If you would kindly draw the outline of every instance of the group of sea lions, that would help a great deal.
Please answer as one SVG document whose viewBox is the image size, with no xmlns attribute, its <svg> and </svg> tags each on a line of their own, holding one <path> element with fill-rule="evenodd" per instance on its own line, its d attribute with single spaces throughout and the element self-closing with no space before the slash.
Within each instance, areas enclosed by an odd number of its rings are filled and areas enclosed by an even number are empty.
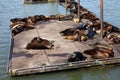
<svg viewBox="0 0 120 80">
<path fill-rule="evenodd" d="M 91 39 L 93 39 L 95 34 L 100 34 L 100 28 L 101 30 L 100 22 L 99 18 L 98 18 L 91 12 L 90 12 L 86 9 L 81 6 L 80 7 L 80 19 L 79 17 L 80 21 L 79 22 L 83 23 L 79 25 L 79 26 L 71 28 L 66 29 L 60 32 L 61 35 L 66 37 L 65 38 L 65 39 L 70 40 L 77 41 L 81 41 L 79 42 L 85 41 Z M 113 49 L 104 47 L 96 47 L 92 49 L 89 49 L 82 52 L 84 53 L 79 52 L 75 52 L 71 55 L 69 56 L 68 61 L 69 62 L 80 61 L 85 60 L 85 56 L 82 55 L 85 54 L 91 56 L 92 59 L 101 59 L 114 57 L 114 54 Z M 103 37 L 105 40 L 109 40 L 107 42 L 114 44 L 120 44 L 120 29 L 106 22 L 104 22 L 103 29 Z M 67 4 L 70 9 L 70 11 L 76 14 L 77 14 L 78 7 L 78 3 L 74 2 L 68 2 Z"/>
<path fill-rule="evenodd" d="M 82 23 L 82 24 L 76 27 L 66 29 L 60 32 L 61 35 L 66 37 L 65 38 L 65 39 L 70 40 L 77 41 L 81 41 L 79 42 L 83 41 L 86 41 L 88 37 L 89 38 L 93 38 L 93 37 L 96 33 L 92 27 L 89 26 L 92 24 L 86 23 Z"/>
<path fill-rule="evenodd" d="M 68 57 L 67 61 L 69 62 L 82 61 L 90 60 L 99 59 L 111 58 L 114 57 L 114 52 L 112 48 L 108 47 L 102 47 L 104 46 L 100 47 L 102 46 L 96 46 L 96 47 L 92 49 L 88 49 L 82 52 L 75 52 L 69 56 Z M 87 59 L 88 57 L 86 55 L 90 56 L 89 57 L 89 59 Z"/>
<path fill-rule="evenodd" d="M 113 44 L 120 44 L 120 33 L 112 33 L 108 35 L 107 34 L 108 43 Z"/>
<path fill-rule="evenodd" d="M 81 6 L 79 6 L 80 8 L 80 18 L 78 19 L 81 19 L 77 22 L 83 23 L 79 25 L 79 26 L 71 28 L 66 29 L 60 32 L 61 35 L 66 37 L 65 38 L 65 39 L 70 40 L 74 40 L 74 41 L 78 40 L 81 41 L 85 41 L 90 38 L 93 38 L 95 34 L 100 34 L 101 30 L 100 22 L 99 18 L 95 17 L 97 16 L 95 15 L 94 14 L 83 7 Z M 114 44 L 115 43 L 119 43 L 120 37 L 119 38 L 120 33 L 120 29 L 106 22 L 102 23 L 104 24 L 103 27 L 103 37 L 108 39 L 109 40 Z M 74 14 L 77 14 L 78 9 L 78 3 L 76 2 L 67 2 L 68 8 L 70 8 L 71 12 L 74 12 Z M 114 33 L 118 36 L 113 36 L 113 34 Z M 86 29 L 81 29 L 84 27 Z M 85 27 L 84 25 L 85 23 Z"/>
<path fill-rule="evenodd" d="M 61 35 L 66 37 L 65 38 L 65 39 L 70 40 L 83 42 L 89 40 L 89 39 L 93 39 L 95 35 L 100 33 L 100 21 L 94 14 L 90 12 L 86 9 L 81 6 L 80 7 L 80 13 L 81 13 L 80 17 L 80 21 L 76 21 L 82 23 L 79 26 L 71 28 L 66 29 L 60 32 Z M 61 21 L 68 20 L 72 20 L 76 17 L 72 15 L 68 15 L 66 16 L 59 14 L 55 14 L 57 15 L 51 15 L 47 17 L 43 15 L 39 15 L 31 16 L 23 18 L 15 18 L 10 20 L 10 26 L 12 33 L 13 37 L 14 36 L 21 32 L 26 30 L 33 29 L 35 28 L 35 24 L 39 21 L 59 20 Z M 92 49 L 89 49 L 82 52 L 84 53 L 78 52 L 74 52 L 73 54 L 69 56 L 68 61 L 68 62 L 81 61 L 85 60 L 88 58 L 84 56 L 83 57 L 83 53 L 91 56 L 92 59 L 98 59 L 109 58 L 114 57 L 114 53 L 112 49 L 108 48 L 100 47 L 96 47 Z M 112 25 L 105 22 L 104 21 L 103 29 L 104 35 L 102 36 L 112 43 L 116 43 L 116 44 L 120 43 L 120 29 Z M 27 44 L 25 48 L 29 50 L 30 49 L 39 49 L 37 50 L 46 49 L 52 49 L 54 46 L 54 44 L 50 41 L 46 39 L 43 39 L 39 37 L 34 37 L 31 41 L 31 42 Z M 74 8 L 70 10 L 72 11 L 71 12 L 77 13 L 78 3 L 74 2 L 70 3 L 69 2 L 68 8 Z"/>
<path fill-rule="evenodd" d="M 14 36 L 18 34 L 23 31 L 33 29 L 35 28 L 35 24 L 40 21 L 44 21 L 55 20 L 61 20 L 59 21 L 66 20 L 71 20 L 75 17 L 72 15 L 66 15 L 66 16 L 59 14 L 55 14 L 57 15 L 51 15 L 47 17 L 43 15 L 27 16 L 29 17 L 21 18 L 15 18 L 10 20 L 10 27 L 12 34 L 12 36 Z M 46 39 L 42 39 L 41 37 L 34 37 L 31 41 L 31 42 L 26 45 L 26 49 L 52 49 L 54 45 L 50 41 Z"/>
<path fill-rule="evenodd" d="M 87 41 L 85 40 L 94 38 L 94 35 L 99 34 L 100 34 L 101 29 L 100 28 L 100 22 L 94 23 L 92 22 L 88 23 L 90 22 L 85 22 L 81 24 L 79 24 L 79 26 L 71 28 L 68 28 L 60 32 L 61 35 L 66 37 L 65 38 L 65 39 L 70 40 L 77 41 L 81 41 L 79 42 L 83 41 Z M 112 25 L 105 22 L 104 21 L 103 32 L 103 38 L 106 38 L 110 40 L 114 43 L 119 43 L 120 38 L 119 34 L 120 36 L 120 30 L 119 32 L 120 29 L 116 27 L 112 26 Z M 113 37 L 113 33 L 117 35 L 115 35 Z"/>
<path fill-rule="evenodd" d="M 66 15 L 66 16 L 59 14 L 55 14 L 57 15 L 51 15 L 47 17 L 43 15 L 40 15 L 30 16 L 23 18 L 15 18 L 10 20 L 10 26 L 13 37 L 14 36 L 19 33 L 25 30 L 34 29 L 35 28 L 35 24 L 39 21 L 43 21 L 56 20 L 61 20 L 59 21 L 67 20 L 71 20 L 75 17 L 72 15 Z"/>
</svg>

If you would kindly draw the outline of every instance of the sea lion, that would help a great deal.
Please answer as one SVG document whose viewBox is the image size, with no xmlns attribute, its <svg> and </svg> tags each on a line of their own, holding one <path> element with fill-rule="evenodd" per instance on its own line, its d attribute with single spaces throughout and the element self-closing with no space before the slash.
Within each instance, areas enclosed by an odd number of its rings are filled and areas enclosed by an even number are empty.
<svg viewBox="0 0 120 80">
<path fill-rule="evenodd" d="M 86 60 L 87 56 L 86 58 L 81 52 L 74 52 L 72 55 L 68 56 L 68 60 L 66 61 L 70 62 L 81 61 Z"/>
<path fill-rule="evenodd" d="M 112 49 L 103 47 L 94 47 L 96 48 L 86 50 L 82 53 L 84 53 L 91 56 L 92 59 L 101 59 L 114 57 L 114 53 Z"/>
<path fill-rule="evenodd" d="M 52 42 L 51 42 L 46 39 L 38 38 L 39 37 L 34 37 L 31 41 L 31 42 L 26 45 L 26 49 L 40 49 L 38 50 L 45 49 L 50 49 L 54 47 L 52 46 L 54 46 Z"/>
<path fill-rule="evenodd" d="M 108 35 L 107 34 L 107 38 L 109 41 L 107 42 L 111 42 L 113 44 L 120 44 L 120 34 L 118 33 L 112 33 Z"/>
</svg>

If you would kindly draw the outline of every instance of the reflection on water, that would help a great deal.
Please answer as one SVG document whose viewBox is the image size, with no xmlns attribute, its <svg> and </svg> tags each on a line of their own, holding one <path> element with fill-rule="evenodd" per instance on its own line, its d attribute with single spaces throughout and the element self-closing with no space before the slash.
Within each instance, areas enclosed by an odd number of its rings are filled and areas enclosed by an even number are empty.
<svg viewBox="0 0 120 80">
<path fill-rule="evenodd" d="M 18 77 L 8 77 L 6 69 L 7 67 L 7 61 L 9 52 L 10 38 L 9 20 L 12 18 L 19 17 L 24 17 L 28 16 L 37 15 L 43 14 L 47 16 L 50 15 L 59 13 L 65 15 L 66 13 L 65 9 L 61 6 L 60 6 L 56 3 L 51 3 L 33 4 L 22 4 L 22 0 L 0 0 L 1 1 L 0 4 L 0 80 L 79 80 L 77 79 L 82 80 L 116 80 L 120 79 L 120 75 L 119 77 L 120 71 L 120 67 L 105 68 L 101 69 L 97 68 L 98 69 L 83 69 L 66 71 L 49 73 L 45 74 L 41 74 Z M 120 22 L 120 12 L 119 14 L 120 8 L 119 9 L 120 2 L 117 0 L 111 0 L 113 1 L 108 0 L 104 0 L 104 20 L 113 24 L 119 27 L 120 27 L 119 20 Z M 90 0 L 81 0 L 81 4 L 85 7 L 87 8 L 93 12 L 99 17 L 99 0 L 91 0 L 91 3 Z"/>
<path fill-rule="evenodd" d="M 120 67 L 102 67 L 100 68 L 96 68 L 98 69 L 92 68 L 93 69 L 88 68 L 84 69 L 80 69 L 65 71 L 56 72 L 41 74 L 32 75 L 28 76 L 16 77 L 11 78 L 11 80 L 22 80 L 20 79 L 25 80 L 34 80 L 32 79 L 37 80 L 118 80 L 120 78 L 119 74 L 120 72 L 118 72 L 120 69 Z"/>
<path fill-rule="evenodd" d="M 62 14 L 66 15 L 66 9 L 63 8 L 63 6 L 59 6 L 59 4 L 57 3 L 41 3 L 39 4 L 27 4 L 23 5 L 23 15 L 25 16 L 38 15 L 43 14 L 47 16 L 56 14 L 60 13 L 58 14 Z"/>
</svg>

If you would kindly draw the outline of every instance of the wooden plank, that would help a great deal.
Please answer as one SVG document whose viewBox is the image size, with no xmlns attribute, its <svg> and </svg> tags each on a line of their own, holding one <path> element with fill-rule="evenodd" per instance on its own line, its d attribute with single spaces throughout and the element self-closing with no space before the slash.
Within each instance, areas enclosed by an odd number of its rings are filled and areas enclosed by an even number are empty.
<svg viewBox="0 0 120 80">
<path fill-rule="evenodd" d="M 51 23 L 47 23 L 43 22 L 45 23 L 40 23 L 38 24 L 40 25 L 36 26 L 38 31 L 40 35 L 40 37 L 45 38 L 49 40 L 58 41 L 64 40 L 63 37 L 58 33 L 62 30 L 61 29 L 57 23 L 55 22 L 57 21 Z"/>
<path fill-rule="evenodd" d="M 35 29 L 22 32 L 14 37 L 14 45 L 12 57 L 11 62 L 12 63 L 11 66 L 12 69 L 15 69 L 27 67 L 32 67 L 33 65 L 36 66 L 53 64 L 57 63 L 57 64 L 61 63 L 65 63 L 67 60 L 67 55 L 69 55 L 73 53 L 74 51 L 78 51 L 78 48 L 76 47 L 75 46 L 72 42 L 65 40 L 64 37 L 63 37 L 58 33 L 62 30 L 60 26 L 56 23 L 58 21 L 54 21 L 50 22 L 41 22 L 37 23 L 36 28 L 36 29 Z M 37 34 L 36 30 L 37 29 L 40 35 L 40 37 L 53 41 L 54 41 L 54 49 L 50 50 L 25 50 L 25 48 L 27 44 L 28 43 L 34 38 L 32 37 L 36 37 L 37 35 Z M 22 62 L 27 62 L 27 64 L 25 63 Z M 21 65 L 17 64 L 20 63 Z M 66 22 L 65 24 L 67 25 Z M 26 57 L 27 56 L 29 57 Z M 17 66 L 14 66 L 15 65 Z"/>
<path fill-rule="evenodd" d="M 114 53 L 115 57 L 120 57 L 120 45 L 112 45 L 112 46 Z"/>
<path fill-rule="evenodd" d="M 113 45 L 113 46 L 118 52 L 120 55 L 120 45 L 118 43 L 117 45 Z"/>
<path fill-rule="evenodd" d="M 44 27 L 45 25 L 44 29 L 39 29 L 39 31 L 41 35 L 42 36 L 46 36 L 42 34 L 45 34 L 42 32 L 49 32 L 47 33 L 46 34 L 47 37 L 48 35 L 47 39 L 49 37 L 50 40 L 51 38 L 54 42 L 54 49 L 49 50 L 45 50 L 47 54 L 51 64 L 55 64 L 64 63 L 67 61 L 67 55 L 69 55 L 73 53 L 74 51 L 78 51 L 78 49 L 73 43 L 73 42 L 68 41 L 64 39 L 65 38 L 58 33 L 62 30 L 63 30 L 59 24 L 63 24 L 63 22 L 68 22 L 66 21 L 54 21 L 56 22 L 52 22 L 52 24 L 46 25 L 45 23 Z M 68 25 L 69 26 L 68 24 L 64 23 L 65 27 L 64 27 L 65 29 Z M 39 27 L 43 25 L 41 23 L 41 25 Z M 67 21 L 70 22 L 72 21 Z M 70 25 L 72 27 L 74 26 L 72 26 Z M 51 28 L 48 28 L 49 27 Z"/>
<path fill-rule="evenodd" d="M 48 50 L 46 50 L 47 54 L 48 54 L 48 58 L 49 58 L 51 64 L 55 64 L 66 63 L 68 58 L 68 55 L 75 53 L 73 52 L 77 52 L 80 50 L 71 42 L 59 42 L 61 41 L 53 43 L 55 44 L 54 49 Z"/>
<path fill-rule="evenodd" d="M 36 37 L 37 35 L 37 34 L 35 30 L 35 29 L 31 30 L 28 30 L 20 33 L 13 37 L 14 39 L 14 48 L 17 48 L 24 49 L 29 42 L 34 38 L 32 37 Z"/>
<path fill-rule="evenodd" d="M 64 30 L 68 28 L 74 28 L 78 26 L 79 25 L 81 24 L 75 23 L 74 22 L 70 20 L 68 21 L 60 21 L 56 23 L 62 28 L 60 29 Z"/>
<path fill-rule="evenodd" d="M 84 43 L 78 42 L 77 41 L 73 43 L 76 45 L 80 52 L 82 52 L 88 49 L 92 49 L 90 48 L 92 47 L 88 46 L 89 45 Z"/>
<path fill-rule="evenodd" d="M 11 67 L 10 68 L 14 70 L 14 69 L 27 68 L 32 67 L 45 65 L 49 65 L 49 63 L 46 55 L 44 50 L 20 50 L 17 52 L 18 51 L 14 51 L 13 55 L 12 53 L 11 66 L 10 64 Z"/>
</svg>

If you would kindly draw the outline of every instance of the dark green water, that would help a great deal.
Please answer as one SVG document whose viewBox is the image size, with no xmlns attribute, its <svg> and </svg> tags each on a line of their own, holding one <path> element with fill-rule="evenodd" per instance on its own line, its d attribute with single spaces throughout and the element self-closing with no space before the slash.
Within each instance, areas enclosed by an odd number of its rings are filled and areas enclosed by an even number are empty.
<svg viewBox="0 0 120 80">
<path fill-rule="evenodd" d="M 33 16 L 31 15 L 43 14 L 47 16 L 48 15 L 60 13 L 61 14 L 66 14 L 65 9 L 61 6 L 57 6 L 57 4 L 55 3 L 34 4 L 28 4 L 26 5 L 22 4 L 22 0 L 0 0 L 0 80 L 119 80 L 120 78 L 120 66 L 112 67 L 100 68 L 94 69 L 88 68 L 90 69 L 83 69 L 73 70 L 58 72 L 54 72 L 50 73 L 33 75 L 16 77 L 9 77 L 7 73 L 7 64 L 9 52 L 10 39 L 9 35 L 10 37 L 9 21 L 11 18 L 20 17 Z M 116 26 L 120 27 L 120 4 L 119 0 L 104 0 L 104 13 L 105 15 L 104 20 L 111 23 Z M 99 17 L 99 0 L 81 0 L 81 4 L 85 7 L 92 11 Z"/>
</svg>

